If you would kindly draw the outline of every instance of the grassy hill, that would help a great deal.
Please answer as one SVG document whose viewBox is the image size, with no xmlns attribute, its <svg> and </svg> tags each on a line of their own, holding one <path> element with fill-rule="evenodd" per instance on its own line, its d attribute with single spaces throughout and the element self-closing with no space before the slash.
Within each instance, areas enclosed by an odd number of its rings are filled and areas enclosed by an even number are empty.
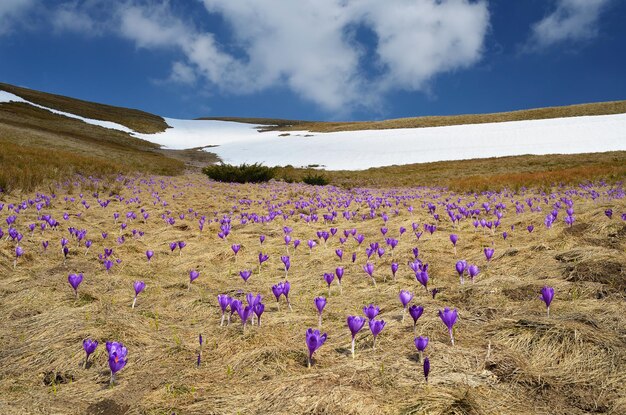
<svg viewBox="0 0 626 415">
<path fill-rule="evenodd" d="M 0 105 L 0 188 L 6 190 L 20 189 L 29 190 L 45 182 L 72 178 L 75 174 L 100 176 L 136 172 L 171 175 L 184 171 L 185 163 L 163 154 L 158 145 L 133 137 L 127 133 L 89 124 L 24 103 L 9 102 Z M 163 131 L 167 126 L 161 117 L 135 110 L 98 104 L 16 87 L 0 83 L 0 89 L 12 93 L 37 104 L 87 117 L 116 122 L 138 131 L 149 132 Z"/>
<path fill-rule="evenodd" d="M 263 130 L 279 130 L 283 131 L 306 130 L 313 132 L 331 132 L 365 130 L 411 128 L 433 127 L 457 125 L 544 119 L 585 116 L 616 114 L 626 113 L 626 101 L 618 101 L 540 108 L 515 111 L 483 114 L 470 114 L 447 116 L 434 116 L 414 117 L 374 121 L 327 122 L 261 118 L 246 118 L 228 117 L 198 118 L 208 120 L 219 120 L 258 124 L 264 126 Z"/>
<path fill-rule="evenodd" d="M 147 174 L 176 175 L 190 169 L 194 170 L 219 160 L 214 154 L 195 149 L 177 151 L 160 149 L 158 145 L 134 137 L 126 133 L 93 125 L 26 104 L 13 102 L 0 104 L 0 190 L 30 190 L 43 183 L 71 178 L 75 174 L 99 176 L 137 172 Z M 499 187 L 544 186 L 557 182 L 574 183 L 586 180 L 606 179 L 615 181 L 626 178 L 626 151 L 594 154 L 572 155 L 523 156 L 392 166 L 355 172 L 337 171 L 324 172 L 332 184 L 349 187 L 372 186 L 377 187 L 431 185 L 443 186 L 462 191 Z M 608 102 L 488 114 L 408 118 L 368 122 L 323 122 L 261 118 L 220 117 L 207 119 L 242 122 L 263 125 L 263 129 L 299 130 L 305 129 L 322 132 L 370 129 L 407 128 L 607 114 L 626 113 L 626 101 Z M 167 125 L 162 117 L 138 110 L 95 103 L 0 83 L 0 89 L 14 94 L 36 104 L 90 118 L 119 123 L 141 133 L 154 133 L 166 130 Z M 280 169 L 278 177 L 287 180 L 299 180 L 311 172 L 305 169 L 296 169 L 288 166 Z"/>
</svg>

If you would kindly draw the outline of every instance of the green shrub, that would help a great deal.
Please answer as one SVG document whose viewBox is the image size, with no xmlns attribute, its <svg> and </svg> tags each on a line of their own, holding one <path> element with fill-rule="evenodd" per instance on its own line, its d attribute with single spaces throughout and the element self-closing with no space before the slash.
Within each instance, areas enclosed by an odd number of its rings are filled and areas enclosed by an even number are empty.
<svg viewBox="0 0 626 415">
<path fill-rule="evenodd" d="M 249 183 L 255 183 L 266 182 L 274 178 L 276 172 L 276 168 L 264 166 L 258 163 L 250 164 L 244 164 L 237 166 L 226 164 L 221 164 L 208 166 L 203 169 L 203 172 L 210 178 L 217 181 L 224 182 Z"/>
<path fill-rule="evenodd" d="M 311 185 L 315 185 L 322 186 L 329 184 L 329 181 L 324 175 L 320 174 L 307 174 L 306 176 L 302 178 L 302 181 L 307 184 Z"/>
</svg>

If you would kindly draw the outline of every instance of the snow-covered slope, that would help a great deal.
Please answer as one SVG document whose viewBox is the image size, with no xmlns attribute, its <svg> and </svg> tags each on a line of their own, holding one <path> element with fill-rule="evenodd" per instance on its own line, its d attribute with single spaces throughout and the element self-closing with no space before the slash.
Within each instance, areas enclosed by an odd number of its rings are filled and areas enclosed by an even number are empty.
<svg viewBox="0 0 626 415">
<path fill-rule="evenodd" d="M 626 114 L 593 116 L 424 128 L 354 131 L 330 133 L 291 132 L 289 136 L 280 136 L 281 132 L 258 132 L 249 124 L 219 121 L 189 121 L 165 119 L 172 128 L 162 133 L 136 136 L 174 149 L 214 146 L 206 150 L 217 154 L 224 162 L 235 164 L 260 162 L 270 166 L 290 164 L 296 166 L 320 165 L 333 170 L 357 170 L 390 165 L 529 154 L 581 153 L 626 150 Z"/>
<path fill-rule="evenodd" d="M 23 102 L 33 106 L 47 110 L 53 113 L 62 115 L 83 121 L 90 124 L 101 126 L 106 128 L 119 130 L 130 133 L 134 133 L 134 131 L 123 125 L 114 122 L 91 119 L 83 117 L 73 114 L 53 109 L 30 102 L 18 96 L 5 91 L 0 90 L 0 103 L 7 102 Z"/>
<path fill-rule="evenodd" d="M 32 105 L 93 124 L 129 132 L 134 136 L 173 149 L 203 148 L 216 154 L 225 162 L 234 164 L 259 162 L 269 166 L 282 165 L 304 166 L 317 165 L 334 170 L 357 170 L 383 166 L 439 161 L 531 154 L 581 153 L 626 150 L 626 114 L 576 117 L 551 119 L 422 128 L 354 131 L 330 133 L 289 132 L 288 136 L 276 131 L 259 133 L 256 127 L 250 124 L 222 121 L 165 119 L 170 127 L 165 132 L 153 134 L 138 134 L 121 125 L 111 122 L 94 120 L 54 110 L 30 103 Z M 24 99 L 0 90 L 0 103 L 9 101 L 28 102 Z"/>
</svg>

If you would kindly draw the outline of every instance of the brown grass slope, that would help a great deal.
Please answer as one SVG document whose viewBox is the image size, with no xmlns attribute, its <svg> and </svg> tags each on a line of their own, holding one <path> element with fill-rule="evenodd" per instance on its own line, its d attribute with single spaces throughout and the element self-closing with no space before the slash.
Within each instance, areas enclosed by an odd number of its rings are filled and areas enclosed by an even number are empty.
<svg viewBox="0 0 626 415">
<path fill-rule="evenodd" d="M 257 124 L 264 126 L 261 130 L 307 130 L 313 132 L 328 132 L 366 130 L 431 127 L 457 125 L 529 120 L 584 116 L 618 114 L 626 113 L 626 100 L 621 101 L 615 101 L 540 108 L 497 113 L 479 114 L 470 114 L 446 116 L 429 116 L 392 119 L 380 121 L 327 122 L 260 118 L 215 117 L 198 119 L 208 119 L 230 121 Z"/>
<path fill-rule="evenodd" d="M 0 89 L 9 92 L 22 98 L 30 102 L 50 108 L 93 119 L 116 122 L 140 133 L 155 133 L 164 131 L 168 127 L 165 121 L 162 117 L 139 110 L 113 106 L 81 100 L 60 95 L 52 94 L 20 87 L 4 83 L 0 83 Z"/>
<path fill-rule="evenodd" d="M 29 190 L 47 181 L 71 178 L 75 174 L 101 176 L 118 173 L 139 172 L 157 174 L 177 174 L 183 171 L 184 163 L 161 154 L 157 145 L 133 137 L 126 133 L 89 124 L 79 120 L 52 113 L 46 110 L 23 103 L 2 103 L 0 107 L 0 188 L 7 190 L 19 189 Z"/>
<path fill-rule="evenodd" d="M 615 152 L 591 153 L 568 155 L 531 155 L 426 163 L 373 168 L 361 171 L 317 171 L 288 167 L 281 167 L 276 175 L 281 178 L 298 180 L 309 174 L 321 174 L 327 177 L 333 185 L 348 187 L 400 187 L 424 185 L 446 187 L 461 192 L 472 191 L 495 190 L 504 188 L 517 189 L 524 186 L 549 187 L 555 184 L 572 184 L 603 179 L 611 182 L 626 179 L 626 150 Z"/>
<path fill-rule="evenodd" d="M 24 234 L 27 253 L 12 270 L 12 246 L 3 240 L 0 246 L 0 408 L 4 414 L 311 414 L 568 414 L 626 414 L 626 254 L 626 225 L 619 218 L 607 219 L 602 211 L 626 212 L 625 200 L 587 200 L 575 197 L 576 225 L 566 229 L 561 218 L 551 231 L 541 225 L 547 210 L 516 215 L 508 197 L 503 198 L 509 210 L 502 220 L 502 229 L 517 228 L 506 242 L 465 222 L 455 229 L 444 221 L 434 235 L 417 241 L 408 231 L 402 237 L 392 260 L 390 253 L 375 261 L 378 288 L 374 288 L 359 266 L 365 261 L 362 248 L 356 265 L 346 260 L 342 295 L 334 281 L 323 319 L 323 329 L 330 337 L 315 355 L 313 368 L 307 370 L 304 331 L 318 324 L 313 298 L 329 294 L 321 275 L 341 264 L 333 251 L 341 246 L 336 235 L 309 255 L 307 248 L 290 249 L 293 312 L 277 307 L 269 287 L 285 277 L 279 257 L 286 254 L 282 226 L 293 226 L 293 236 L 306 241 L 326 225 L 307 225 L 296 217 L 264 224 L 235 225 L 228 242 L 216 237 L 219 224 L 212 223 L 200 234 L 193 216 L 167 227 L 158 217 L 168 209 L 175 217 L 191 208 L 203 215 L 230 213 L 234 199 L 253 199 L 250 211 L 263 211 L 262 207 L 289 199 L 333 198 L 337 191 L 293 185 L 266 186 L 209 184 L 202 176 L 176 178 L 156 178 L 157 186 L 139 185 L 143 203 L 132 208 L 113 199 L 112 211 L 147 209 L 151 216 L 147 223 L 133 222 L 121 234 L 108 209 L 83 209 L 79 203 L 63 203 L 65 192 L 75 195 L 82 189 L 58 189 L 58 197 L 45 212 L 57 217 L 68 211 L 71 219 L 63 225 L 88 229 L 95 242 L 88 255 L 72 241 L 69 259 L 64 262 L 57 242 L 61 234 Z M 226 292 L 246 302 L 239 290 L 262 294 L 267 305 L 261 326 L 248 326 L 244 335 L 236 315 L 231 326 L 220 328 L 216 294 Z M 417 326 L 417 333 L 431 338 L 427 350 L 432 369 L 429 385 L 425 385 L 413 339 L 412 319 L 402 321 L 398 290 L 408 288 L 425 311 Z M 350 358 L 350 336 L 345 323 L 346 315 L 360 315 L 363 304 L 376 303 L 386 324 L 374 351 L 367 327 L 357 336 L 357 359 Z M 107 340 L 123 341 L 129 350 L 129 358 L 114 387 L 108 387 L 108 368 L 103 343 Z M 442 290 L 435 300 L 417 283 L 407 265 L 413 246 L 419 246 L 421 259 L 431 264 L 431 286 Z M 386 224 L 394 238 L 400 226 L 429 222 L 433 219 L 417 204 L 412 216 L 404 208 Z M 460 316 L 455 331 L 456 344 L 453 348 L 436 311 L 446 306 L 458 308 Z M 453 266 L 460 257 L 482 268 L 475 284 L 460 285 Z M 368 241 L 380 241 L 381 218 L 366 222 L 338 223 L 339 231 L 356 226 Z M 123 263 L 107 274 L 94 256 L 108 246 Z M 90 336 L 102 342 L 88 369 L 83 368 L 82 340 Z M 556 294 L 549 319 L 537 294 L 543 285 L 555 286 Z M 67 282 L 68 273 L 81 271 L 86 275 L 77 301 Z M 261 250 L 271 256 L 260 274 L 256 271 L 259 233 L 268 237 Z M 131 306 L 133 280 L 147 281 L 134 311 Z M 188 244 L 181 254 L 171 254 L 166 242 L 184 240 Z M 199 332 L 204 335 L 203 362 L 199 369 L 195 365 Z M 124 234 L 128 241 L 121 246 L 97 236 L 101 230 L 110 232 L 109 239 Z M 118 189 L 123 197 L 135 197 L 138 180 Z M 22 212 L 18 227 L 36 221 L 36 210 Z M 147 195 L 156 190 L 169 206 L 153 206 Z M 458 255 L 454 257 L 448 235 L 453 232 L 459 234 Z M 494 244 L 495 258 L 487 265 L 482 248 Z M 198 269 L 201 275 L 187 291 L 188 270 Z M 391 280 L 390 261 L 402 264 L 396 281 Z M 238 276 L 239 269 L 254 269 L 247 285 Z M 240 243 L 243 248 L 235 260 L 229 244 Z M 47 238 L 52 238 L 47 254 L 36 248 Z M 144 237 L 135 240 L 129 231 L 134 228 L 146 231 Z M 358 248 L 351 239 L 343 247 L 347 255 Z M 145 249 L 156 251 L 151 265 L 146 265 Z M 388 190 L 373 191 L 371 195 L 384 197 Z M 523 229 L 532 222 L 536 230 L 531 234 Z M 176 185 L 161 189 L 159 180 Z M 488 199 L 479 196 L 477 206 Z"/>
</svg>

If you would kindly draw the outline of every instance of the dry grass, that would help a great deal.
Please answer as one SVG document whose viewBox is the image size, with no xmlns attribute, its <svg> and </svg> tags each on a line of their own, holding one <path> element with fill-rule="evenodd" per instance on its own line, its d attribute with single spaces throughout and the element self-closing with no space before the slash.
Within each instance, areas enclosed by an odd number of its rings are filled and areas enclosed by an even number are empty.
<svg viewBox="0 0 626 415">
<path fill-rule="evenodd" d="M 324 171 L 324 175 L 329 178 L 332 184 L 347 187 L 395 187 L 418 186 L 440 186 L 461 192 L 469 192 L 489 190 L 497 190 L 507 188 L 516 190 L 525 187 L 542 187 L 547 188 L 555 184 L 573 184 L 604 179 L 610 182 L 615 182 L 626 178 L 626 151 L 565 155 L 532 155 L 438 162 L 374 168 L 361 171 Z M 279 170 L 278 177 L 300 180 L 312 170 L 284 167 Z"/>
<path fill-rule="evenodd" d="M 414 117 L 376 121 L 346 122 L 328 122 L 256 118 L 221 117 L 205 118 L 199 119 L 207 119 L 242 122 L 263 125 L 263 130 L 297 131 L 306 130 L 313 132 L 330 132 L 364 130 L 432 127 L 514 121 L 597 115 L 618 114 L 626 113 L 626 101 L 612 101 L 568 106 L 551 107 L 487 114 L 470 114 L 447 116 L 434 116 Z"/>
<path fill-rule="evenodd" d="M 330 338 L 315 355 L 314 367 L 307 370 L 304 331 L 318 323 L 312 299 L 328 292 L 321 275 L 341 264 L 334 253 L 344 229 L 356 227 L 368 242 L 381 241 L 382 219 L 348 222 L 339 213 L 338 235 L 308 253 L 306 241 L 332 225 L 307 225 L 298 217 L 261 224 L 239 225 L 239 213 L 267 214 L 269 204 L 288 212 L 294 205 L 277 205 L 286 200 L 323 200 L 349 196 L 334 189 L 282 184 L 232 186 L 207 182 L 202 176 L 121 181 L 113 185 L 125 201 L 112 200 L 108 209 L 101 209 L 79 182 L 56 189 L 57 197 L 50 208 L 38 213 L 31 208 L 21 213 L 16 226 L 23 232 L 26 255 L 12 271 L 12 243 L 3 239 L 0 243 L 0 409 L 6 414 L 55 413 L 158 414 L 314 413 L 337 414 L 548 414 L 625 413 L 626 343 L 624 287 L 598 277 L 614 269 L 600 268 L 607 261 L 626 268 L 626 224 L 615 216 L 626 211 L 626 201 L 575 197 L 576 227 L 565 229 L 561 218 L 550 232 L 541 225 L 547 210 L 516 215 L 512 201 L 543 195 L 529 192 L 501 197 L 508 208 L 501 227 L 512 234 L 505 243 L 500 236 L 478 231 L 467 221 L 455 229 L 445 220 L 432 237 L 424 235 L 419 241 L 410 233 L 411 223 L 432 223 L 422 202 L 459 198 L 454 192 L 435 199 L 430 189 L 370 190 L 367 194 L 389 200 L 389 234 L 397 238 L 400 225 L 407 228 L 393 257 L 401 265 L 397 281 L 391 281 L 389 252 L 375 262 L 378 288 L 374 288 L 359 267 L 365 262 L 362 246 L 355 266 L 347 261 L 342 295 L 334 283 L 322 324 Z M 262 327 L 249 326 L 243 335 L 239 322 L 220 329 L 216 294 L 244 295 L 238 292 L 261 292 L 267 305 Z M 426 311 L 418 323 L 418 333 L 431 337 L 427 350 L 433 368 L 429 385 L 424 383 L 409 321 L 402 322 L 398 290 L 409 288 Z M 100 345 L 91 367 L 83 370 L 82 338 L 123 341 L 129 348 L 129 363 L 118 375 L 118 384 L 109 388 L 105 349 Z M 373 351 L 366 328 L 357 338 L 357 358 L 350 359 L 346 315 L 361 313 L 362 306 L 373 302 L 381 307 L 381 317 L 388 322 Z M 290 249 L 293 312 L 277 307 L 269 287 L 284 278 L 280 257 L 285 254 L 282 226 L 293 226 L 293 236 L 304 241 L 295 253 Z M 413 246 L 419 246 L 423 260 L 431 264 L 432 286 L 442 290 L 435 300 L 419 287 L 406 264 Z M 233 230 L 228 242 L 216 238 L 218 223 L 207 224 L 201 233 L 188 207 L 212 220 L 230 212 L 239 199 L 252 199 L 251 206 L 233 213 Z M 69 259 L 64 264 L 58 243 L 68 226 L 86 229 L 94 244 L 88 255 L 72 241 Z M 455 333 L 457 344 L 451 348 L 445 329 L 435 312 L 446 305 L 458 308 L 460 317 Z M 453 266 L 460 257 L 481 266 L 477 283 L 460 286 Z M 31 234 L 23 229 L 41 213 L 51 214 L 62 222 L 60 231 Z M 123 233 L 111 213 L 139 212 L 141 207 L 151 214 L 148 222 L 133 221 Z M 110 246 L 123 262 L 107 275 L 95 255 Z M 537 295 L 544 283 L 556 287 L 556 296 L 549 319 Z M 77 301 L 67 282 L 68 272 L 85 272 Z M 148 285 L 132 311 L 132 282 L 142 278 Z M 195 368 L 198 333 L 205 337 L 202 367 Z M 169 253 L 168 241 L 186 240 L 187 244 L 181 255 Z M 256 260 L 259 249 L 271 256 L 259 275 Z M 496 255 L 487 266 L 481 248 L 494 244 Z M 254 272 L 246 287 L 236 274 L 246 267 Z M 188 270 L 200 269 L 200 278 L 187 290 Z M 3 203 L 16 203 L 35 194 L 5 195 Z M 448 235 L 459 233 L 458 257 L 454 257 Z M 353 201 L 349 209 L 369 214 L 367 205 Z M 231 242 L 243 244 L 237 261 L 230 250 Z M 161 213 L 178 218 L 174 226 L 164 225 Z M 351 239 L 344 245 L 345 257 L 358 248 Z M 398 199 L 400 214 L 394 215 L 396 196 L 411 195 L 418 199 Z M 169 205 L 152 205 L 153 191 Z M 147 266 L 144 251 L 154 249 L 153 263 Z M 87 211 L 80 205 L 80 191 L 92 206 Z M 611 206 L 616 214 L 611 221 L 602 212 Z M 140 238 L 132 238 L 132 228 L 147 232 Z M 50 240 L 49 251 L 41 252 L 41 240 Z M 124 233 L 127 242 L 118 246 L 114 239 Z M 268 235 L 263 247 L 259 248 L 258 234 Z M 524 228 L 531 222 L 537 227 L 531 235 Z M 127 205 L 126 200 L 139 196 L 140 202 Z M 64 202 L 67 191 L 77 200 Z M 410 216 L 405 203 L 416 207 Z M 64 212 L 71 214 L 67 222 L 60 218 Z M 100 231 L 110 232 L 103 242 Z M 100 189 L 100 199 L 109 195 Z M 477 206 L 487 198 L 479 196 Z"/>
<path fill-rule="evenodd" d="M 19 87 L 4 83 L 0 83 L 0 89 L 11 93 L 31 102 L 50 108 L 74 114 L 93 119 L 116 122 L 138 132 L 145 133 L 153 133 L 165 131 L 167 125 L 165 121 L 162 117 L 138 110 L 118 107 L 86 101 Z"/>
<path fill-rule="evenodd" d="M 135 138 L 126 133 L 89 124 L 22 103 L 5 103 L 0 106 L 0 188 L 11 190 L 17 188 L 29 190 L 54 180 L 64 180 L 70 178 L 75 174 L 102 176 L 120 173 L 139 172 L 157 174 L 177 174 L 183 171 L 184 163 L 161 154 L 157 145 Z"/>
</svg>

